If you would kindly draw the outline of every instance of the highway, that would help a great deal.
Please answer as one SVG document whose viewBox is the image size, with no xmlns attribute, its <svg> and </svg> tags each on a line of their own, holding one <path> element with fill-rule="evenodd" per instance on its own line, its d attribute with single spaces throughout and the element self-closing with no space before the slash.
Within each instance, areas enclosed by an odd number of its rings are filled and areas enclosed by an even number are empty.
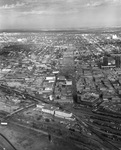
<svg viewBox="0 0 121 150">
<path fill-rule="evenodd" d="M 8 141 L 10 140 L 6 140 L 8 139 L 5 137 L 3 137 L 5 136 L 0 133 L 0 150 L 16 150 L 16 148 Z"/>
</svg>

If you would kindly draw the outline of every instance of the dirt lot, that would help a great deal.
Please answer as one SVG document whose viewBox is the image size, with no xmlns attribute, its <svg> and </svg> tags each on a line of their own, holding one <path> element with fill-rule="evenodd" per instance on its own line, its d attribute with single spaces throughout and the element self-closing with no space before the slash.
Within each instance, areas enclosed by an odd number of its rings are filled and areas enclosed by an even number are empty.
<svg viewBox="0 0 121 150">
<path fill-rule="evenodd" d="M 0 126 L 0 133 L 4 134 L 4 136 L 8 138 L 13 145 L 18 149 L 16 150 L 41 150 L 39 149 L 44 150 L 80 150 L 72 144 L 70 143 L 68 143 L 60 139 L 54 138 L 52 138 L 52 142 L 51 143 L 48 139 L 48 136 L 40 134 L 40 133 L 35 132 L 28 129 L 25 129 L 21 127 L 19 127 L 15 125 L 8 125 L 7 127 L 3 126 Z"/>
</svg>

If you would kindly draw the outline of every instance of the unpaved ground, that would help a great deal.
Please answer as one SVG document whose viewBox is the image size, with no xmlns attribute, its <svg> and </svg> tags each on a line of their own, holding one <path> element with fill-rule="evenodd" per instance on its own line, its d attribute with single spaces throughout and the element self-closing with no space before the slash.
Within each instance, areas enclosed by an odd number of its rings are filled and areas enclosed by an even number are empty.
<svg viewBox="0 0 121 150">
<path fill-rule="evenodd" d="M 62 139 L 57 139 L 53 138 L 51 143 L 50 141 L 49 143 L 48 136 L 40 134 L 41 133 L 37 134 L 39 133 L 32 131 L 31 130 L 22 128 L 15 125 L 8 125 L 7 127 L 3 126 L 0 126 L 0 133 L 4 134 L 4 136 L 8 138 L 8 139 L 17 149 L 18 150 L 80 150 L 72 144 L 61 140 Z"/>
</svg>

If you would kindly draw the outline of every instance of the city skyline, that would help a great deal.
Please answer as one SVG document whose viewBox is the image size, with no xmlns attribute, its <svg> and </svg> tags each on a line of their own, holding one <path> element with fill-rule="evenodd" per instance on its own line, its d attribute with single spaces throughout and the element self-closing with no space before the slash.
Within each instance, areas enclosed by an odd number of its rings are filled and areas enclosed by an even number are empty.
<svg viewBox="0 0 121 150">
<path fill-rule="evenodd" d="M 99 1 L 93 0 L 34 0 L 34 2 L 31 0 L 1 0 L 0 3 L 0 29 L 30 29 L 28 30 L 34 29 L 38 29 L 36 30 L 43 29 L 78 29 L 88 27 L 116 27 L 121 25 L 121 18 L 120 14 L 121 10 L 121 1 L 119 0 L 97 0 Z"/>
</svg>

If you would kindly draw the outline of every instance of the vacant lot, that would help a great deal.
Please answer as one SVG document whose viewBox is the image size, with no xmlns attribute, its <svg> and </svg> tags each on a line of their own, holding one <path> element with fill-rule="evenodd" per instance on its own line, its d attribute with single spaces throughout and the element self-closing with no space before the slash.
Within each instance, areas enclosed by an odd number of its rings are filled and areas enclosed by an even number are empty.
<svg viewBox="0 0 121 150">
<path fill-rule="evenodd" d="M 9 125 L 6 127 L 0 126 L 0 133 L 1 133 L 6 137 L 7 137 L 10 142 L 17 148 L 17 150 L 48 150 L 78 150 L 78 148 L 71 144 L 61 140 L 62 139 L 57 139 L 53 138 L 51 143 L 50 141 L 49 143 L 48 136 L 40 134 L 40 133 L 35 132 L 28 129 L 21 128 L 17 126 L 12 124 L 13 125 Z"/>
</svg>

